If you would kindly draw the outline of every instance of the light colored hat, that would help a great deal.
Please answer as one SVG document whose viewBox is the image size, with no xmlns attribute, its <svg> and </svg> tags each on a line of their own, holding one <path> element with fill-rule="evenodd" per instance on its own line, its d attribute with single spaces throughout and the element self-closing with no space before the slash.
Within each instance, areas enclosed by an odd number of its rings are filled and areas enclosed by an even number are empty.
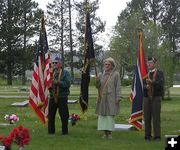
<svg viewBox="0 0 180 150">
<path fill-rule="evenodd" d="M 110 62 L 114 68 L 116 65 L 115 60 L 111 57 L 110 57 L 106 59 L 105 58 L 104 63 L 106 62 Z"/>
</svg>

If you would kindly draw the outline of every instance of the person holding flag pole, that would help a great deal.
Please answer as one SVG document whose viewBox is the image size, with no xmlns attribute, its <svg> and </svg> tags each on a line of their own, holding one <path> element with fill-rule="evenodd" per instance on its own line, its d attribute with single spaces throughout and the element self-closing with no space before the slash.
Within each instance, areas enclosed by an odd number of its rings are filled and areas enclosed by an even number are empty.
<svg viewBox="0 0 180 150">
<path fill-rule="evenodd" d="M 151 140 L 152 138 L 151 130 L 153 127 L 153 140 L 160 140 L 161 138 L 161 133 L 160 118 L 161 106 L 161 102 L 164 91 L 164 76 L 163 72 L 156 67 L 157 59 L 153 57 L 148 57 L 147 65 L 148 67 L 148 76 L 144 83 L 144 100 L 143 98 L 144 106 L 144 113 L 145 131 L 145 140 Z"/>
<path fill-rule="evenodd" d="M 68 96 L 70 92 L 71 78 L 69 72 L 63 68 L 61 59 L 59 58 L 61 57 L 54 57 L 56 58 L 52 60 L 53 73 L 51 81 L 52 83 L 50 88 L 49 89 L 50 95 L 48 111 L 48 134 L 55 134 L 55 121 L 57 109 L 61 119 L 62 125 L 61 129 L 62 131 L 62 135 L 67 135 L 68 133 L 68 120 L 69 116 L 68 101 Z"/>
<path fill-rule="evenodd" d="M 104 69 L 103 73 L 99 73 L 97 77 L 96 78 L 96 87 L 100 92 L 98 96 L 96 107 L 96 109 L 95 111 L 98 116 L 98 125 L 97 129 L 104 132 L 102 138 L 105 138 L 112 139 L 112 131 L 114 131 L 115 122 L 114 117 L 119 113 L 120 93 L 120 76 L 119 72 L 116 71 L 115 68 L 116 65 L 114 59 L 110 57 L 104 60 Z"/>
</svg>

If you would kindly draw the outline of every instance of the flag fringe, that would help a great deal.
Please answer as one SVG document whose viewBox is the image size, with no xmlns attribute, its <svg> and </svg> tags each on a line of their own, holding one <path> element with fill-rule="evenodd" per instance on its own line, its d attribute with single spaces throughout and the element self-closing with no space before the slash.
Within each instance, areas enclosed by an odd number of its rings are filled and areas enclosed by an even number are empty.
<svg viewBox="0 0 180 150">
<path fill-rule="evenodd" d="M 45 116 L 43 112 L 38 109 L 38 107 L 36 107 L 36 104 L 32 104 L 35 103 L 31 100 L 29 100 L 29 105 L 28 105 L 35 113 L 38 117 L 39 119 L 42 123 L 43 124 L 45 125 L 48 119 L 49 118 L 43 117 Z M 35 107 L 37 108 L 35 110 L 34 106 Z"/>
</svg>

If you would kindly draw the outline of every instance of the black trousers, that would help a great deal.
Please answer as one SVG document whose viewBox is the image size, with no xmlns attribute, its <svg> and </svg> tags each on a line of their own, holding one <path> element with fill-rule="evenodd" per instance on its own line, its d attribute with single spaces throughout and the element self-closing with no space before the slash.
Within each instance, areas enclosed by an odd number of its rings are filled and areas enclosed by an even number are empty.
<svg viewBox="0 0 180 150">
<path fill-rule="evenodd" d="M 144 97 L 144 113 L 145 129 L 145 137 L 151 137 L 152 135 L 151 133 L 152 127 L 153 124 L 153 134 L 155 138 L 158 137 L 162 136 L 161 135 L 160 117 L 161 107 L 161 96 L 156 96 L 158 97 L 154 97 L 151 99 L 147 97 Z"/>
<path fill-rule="evenodd" d="M 50 134 L 54 134 L 55 132 L 55 118 L 57 110 L 58 108 L 58 112 L 61 119 L 62 127 L 62 134 L 68 134 L 68 120 L 69 116 L 68 103 L 68 97 L 60 97 L 59 96 L 57 104 L 52 97 L 49 101 L 48 114 L 48 133 Z"/>
</svg>

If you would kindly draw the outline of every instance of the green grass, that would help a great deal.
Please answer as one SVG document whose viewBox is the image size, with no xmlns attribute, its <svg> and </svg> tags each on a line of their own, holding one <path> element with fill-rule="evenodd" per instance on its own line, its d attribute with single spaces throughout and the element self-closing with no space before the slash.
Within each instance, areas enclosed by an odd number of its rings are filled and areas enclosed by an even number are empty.
<svg viewBox="0 0 180 150">
<path fill-rule="evenodd" d="M 31 137 L 30 145 L 25 146 L 25 150 L 36 150 L 34 149 L 43 150 L 103 150 L 107 150 L 111 149 L 114 150 L 118 149 L 123 150 L 137 149 L 154 150 L 160 150 L 165 148 L 165 141 L 164 136 L 166 135 L 179 134 L 178 130 L 180 130 L 180 116 L 179 118 L 180 111 L 179 107 L 180 105 L 180 101 L 179 97 L 174 97 L 170 100 L 162 101 L 161 125 L 162 127 L 162 140 L 158 142 L 146 142 L 144 139 L 144 131 L 117 131 L 113 132 L 113 140 L 101 139 L 102 133 L 97 130 L 97 117 L 95 113 L 95 107 L 97 91 L 94 87 L 90 87 L 89 109 L 85 115 L 82 115 L 80 109 L 79 104 L 69 104 L 69 109 L 70 113 L 76 113 L 81 116 L 81 120 L 74 126 L 69 125 L 69 135 L 65 136 L 61 136 L 61 126 L 60 121 L 58 115 L 56 117 L 56 135 L 47 135 L 47 125 L 42 125 L 32 110 L 28 107 L 18 108 L 9 105 L 15 101 L 21 101 L 24 99 L 0 99 L 0 122 L 5 122 L 4 115 L 14 113 L 20 117 L 20 121 L 16 125 L 10 126 L 0 126 L 0 136 L 4 135 L 8 135 L 12 128 L 17 127 L 20 123 L 25 127 L 29 128 Z M 123 87 L 122 92 L 123 98 L 121 102 L 120 114 L 116 118 L 116 123 L 126 124 L 131 112 L 131 104 L 126 96 L 129 94 L 130 88 Z M 8 87 L 0 86 L 1 96 L 3 91 L 11 94 L 18 91 L 20 87 Z M 71 96 L 72 94 L 77 100 L 79 96 L 79 87 L 73 86 L 71 89 Z M 172 88 L 171 90 L 174 95 L 177 96 L 179 92 L 179 88 Z M 18 150 L 18 146 L 13 145 L 12 150 Z M 24 92 L 26 95 L 28 93 Z"/>
</svg>

